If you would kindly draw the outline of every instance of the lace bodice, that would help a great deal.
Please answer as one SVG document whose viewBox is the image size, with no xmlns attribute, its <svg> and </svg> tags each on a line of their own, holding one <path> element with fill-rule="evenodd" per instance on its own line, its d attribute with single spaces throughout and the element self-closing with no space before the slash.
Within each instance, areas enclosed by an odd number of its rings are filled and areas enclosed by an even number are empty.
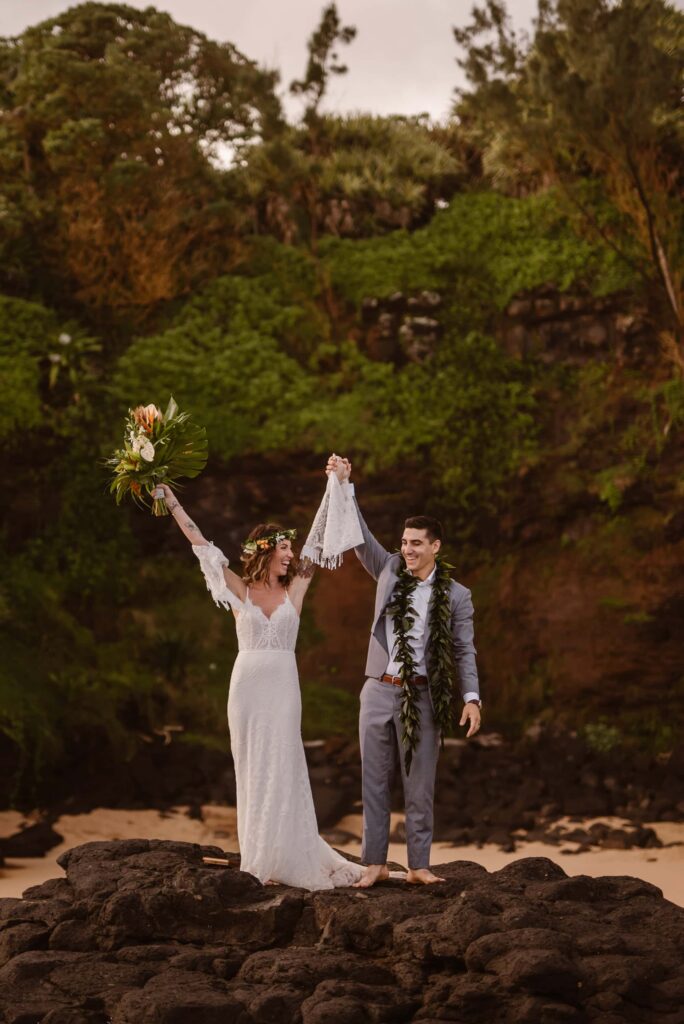
<svg viewBox="0 0 684 1024">
<path fill-rule="evenodd" d="M 248 598 L 236 612 L 236 627 L 240 651 L 270 650 L 294 651 L 299 627 L 299 616 L 286 591 L 285 599 L 269 617 Z"/>
<path fill-rule="evenodd" d="M 197 556 L 209 590 L 216 604 L 235 611 L 239 651 L 257 651 L 269 650 L 294 651 L 299 627 L 299 616 L 287 593 L 270 617 L 248 597 L 243 603 L 227 586 L 223 573 L 223 567 L 228 565 L 228 558 L 211 542 L 207 545 L 193 545 L 193 551 Z"/>
</svg>

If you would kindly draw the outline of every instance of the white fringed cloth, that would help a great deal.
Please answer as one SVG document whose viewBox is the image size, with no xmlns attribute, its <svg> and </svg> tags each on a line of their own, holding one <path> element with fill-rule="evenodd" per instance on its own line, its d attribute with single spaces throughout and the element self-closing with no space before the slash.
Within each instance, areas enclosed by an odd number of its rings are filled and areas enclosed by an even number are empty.
<svg viewBox="0 0 684 1024">
<path fill-rule="evenodd" d="M 300 555 L 325 568 L 335 569 L 341 565 L 343 560 L 343 553 L 363 543 L 363 537 L 352 490 L 346 481 L 341 484 L 336 475 L 332 472 L 329 476 L 325 493 L 302 551 Z"/>
</svg>

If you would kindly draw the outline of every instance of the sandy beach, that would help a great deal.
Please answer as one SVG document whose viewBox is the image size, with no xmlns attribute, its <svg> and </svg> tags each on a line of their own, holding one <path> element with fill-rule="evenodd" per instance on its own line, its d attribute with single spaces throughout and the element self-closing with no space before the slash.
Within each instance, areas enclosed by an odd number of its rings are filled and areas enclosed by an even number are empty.
<svg viewBox="0 0 684 1024">
<path fill-rule="evenodd" d="M 18 897 L 29 887 L 63 874 L 56 860 L 66 849 L 91 841 L 132 838 L 153 838 L 214 845 L 233 851 L 238 849 L 235 808 L 206 804 L 202 809 L 203 821 L 188 817 L 185 808 L 177 808 L 172 811 L 96 809 L 87 814 L 62 816 L 54 825 L 55 830 L 64 837 L 63 842 L 44 857 L 8 859 L 0 871 L 0 897 Z M 663 848 L 618 850 L 599 849 L 574 853 L 577 847 L 574 843 L 557 846 L 540 842 L 519 842 L 515 852 L 505 853 L 495 845 L 473 846 L 455 846 L 448 843 L 434 843 L 432 857 L 433 865 L 458 860 L 474 861 L 492 872 L 521 857 L 546 857 L 556 862 L 570 875 L 629 875 L 643 879 L 659 887 L 666 898 L 684 907 L 684 824 L 664 822 L 649 823 L 663 844 Z M 336 830 L 359 838 L 334 845 L 355 856 L 360 855 L 361 815 L 348 815 L 340 821 Z M 10 835 L 33 820 L 14 811 L 0 812 L 0 835 Z M 389 859 L 405 865 L 405 846 L 393 843 L 390 847 Z M 602 818 L 582 822 L 586 828 L 596 821 L 603 821 L 614 827 L 629 827 L 622 819 Z M 402 815 L 394 814 L 391 821 L 393 830 L 403 819 Z M 558 825 L 570 827 L 569 821 L 560 818 Z"/>
</svg>

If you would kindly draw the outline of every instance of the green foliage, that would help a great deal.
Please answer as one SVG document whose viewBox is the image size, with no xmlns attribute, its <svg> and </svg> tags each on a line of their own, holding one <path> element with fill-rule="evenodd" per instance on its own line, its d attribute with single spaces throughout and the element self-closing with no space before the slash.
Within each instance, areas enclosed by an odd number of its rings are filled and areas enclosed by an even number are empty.
<svg viewBox="0 0 684 1024">
<path fill-rule="evenodd" d="M 373 362 L 350 348 L 339 372 L 328 381 L 335 398 L 308 405 L 304 415 L 315 449 L 323 451 L 335 446 L 359 453 L 368 472 L 408 463 L 430 465 L 437 491 L 441 492 L 461 526 L 471 513 L 493 508 L 511 474 L 534 446 L 534 399 L 525 380 L 525 370 L 505 357 L 490 337 L 472 333 L 463 338 L 447 337 L 439 355 L 430 362 L 397 368 L 390 364 Z"/>
<path fill-rule="evenodd" d="M 243 261 L 238 264 L 236 272 L 260 283 L 267 294 L 254 293 L 252 300 L 256 307 L 249 312 L 253 325 L 258 325 L 259 308 L 262 301 L 267 300 L 267 311 L 274 315 L 279 305 L 286 305 L 290 300 L 305 308 L 306 314 L 298 323 L 295 337 L 286 336 L 283 340 L 288 348 L 293 346 L 295 339 L 300 347 L 302 335 L 311 330 L 310 319 L 318 320 L 317 326 L 320 330 L 326 322 L 314 300 L 319 298 L 320 287 L 318 264 L 307 251 L 301 248 L 282 244 L 270 235 L 256 236 L 248 238 Z M 308 349 L 301 347 L 297 350 L 303 355 Z"/>
<path fill-rule="evenodd" d="M 677 377 L 650 388 L 646 392 L 646 397 L 650 404 L 651 420 L 654 441 L 659 452 L 664 447 L 670 434 L 673 429 L 680 428 L 684 425 L 684 382 L 682 378 Z"/>
<path fill-rule="evenodd" d="M 97 641 L 78 613 L 66 602 L 67 586 L 44 565 L 39 569 L 28 555 L 6 560 L 0 581 L 0 597 L 4 613 L 0 625 L 3 658 L 0 670 L 0 732 L 15 744 L 19 755 L 15 780 L 5 780 L 28 799 L 35 799 L 34 787 L 43 781 L 56 764 L 70 757 L 70 749 L 79 741 L 88 747 L 93 742 L 107 743 L 119 758 L 131 751 L 135 741 L 130 730 L 150 691 L 152 680 L 122 648 Z"/>
<path fill-rule="evenodd" d="M 625 692 L 626 704 L 615 718 L 601 716 L 595 721 L 584 724 L 579 731 L 588 747 L 600 754 L 607 754 L 623 758 L 645 753 L 654 756 L 671 753 L 677 741 L 682 702 L 684 680 L 680 679 L 674 681 L 670 692 L 664 701 L 644 702 L 642 688 L 638 683 L 633 692 Z"/>
<path fill-rule="evenodd" d="M 90 358 L 100 345 L 73 322 L 62 323 L 55 313 L 38 303 L 0 295 L 0 440 L 15 434 L 25 438 L 27 432 L 48 420 L 54 428 L 62 429 L 62 421 L 70 416 L 70 410 L 64 407 L 82 398 L 82 391 L 92 370 Z"/>
<path fill-rule="evenodd" d="M 654 616 L 643 610 L 627 613 L 623 618 L 624 625 L 648 625 L 654 621 Z"/>
<path fill-rule="evenodd" d="M 553 192 L 518 200 L 489 192 L 461 194 L 453 199 L 448 209 L 435 215 L 426 227 L 411 234 L 404 232 L 357 242 L 328 238 L 321 243 L 321 255 L 329 271 L 332 284 L 355 307 L 367 296 L 387 296 L 398 290 L 409 292 L 435 288 L 446 293 L 453 307 L 452 317 L 462 326 L 474 326 L 472 317 L 491 316 L 492 309 L 502 310 L 514 294 L 552 280 L 562 291 L 585 284 L 598 296 L 628 287 L 634 278 L 609 248 L 581 240 L 574 231 Z"/>
<path fill-rule="evenodd" d="M 45 355 L 50 339 L 56 341 L 57 323 L 54 314 L 38 304 L 25 302 L 0 296 L 0 438 L 9 437 L 16 429 L 24 433 L 42 423 L 43 413 L 40 390 L 41 376 L 41 362 Z"/>
<path fill-rule="evenodd" d="M 506 357 L 488 336 L 464 329 L 466 324 L 491 319 L 491 308 L 502 309 L 514 293 L 555 278 L 563 288 L 591 282 L 597 292 L 624 285 L 623 268 L 608 250 L 594 247 L 576 237 L 551 195 L 516 201 L 496 194 L 459 196 L 423 230 L 357 242 L 328 240 L 322 247 L 324 272 L 337 293 L 356 305 L 364 296 L 439 287 L 446 298 L 444 317 L 450 329 L 432 361 L 399 367 L 369 360 L 353 342 L 332 343 L 330 327 L 311 300 L 320 292 L 311 258 L 268 239 L 254 239 L 239 276 L 220 278 L 185 305 L 162 334 L 136 340 L 120 360 L 113 379 L 113 392 L 122 403 L 152 400 L 173 388 L 185 406 L 204 419 L 214 454 L 226 459 L 242 452 L 271 451 L 294 444 L 322 452 L 333 447 L 354 448 L 371 472 L 403 461 L 430 459 L 437 485 L 455 514 L 464 519 L 478 509 L 493 509 L 512 472 L 534 449 L 534 401 L 529 370 Z M 445 401 L 425 403 L 425 395 L 445 395 Z"/>
<path fill-rule="evenodd" d="M 309 356 L 314 343 L 306 341 L 307 308 L 291 298 L 292 274 L 286 261 L 275 261 L 275 273 L 219 279 L 184 307 L 170 327 L 160 335 L 138 339 L 119 361 L 111 387 L 120 403 L 152 400 L 173 388 L 180 402 L 207 426 L 211 451 L 224 459 L 241 453 L 305 447 L 323 452 L 334 447 L 354 448 L 369 470 L 387 468 L 402 460 L 430 458 L 441 487 L 457 512 L 492 506 L 511 472 L 532 446 L 534 405 L 521 368 L 507 359 L 490 338 L 479 334 L 449 335 L 434 361 L 402 367 L 371 361 L 352 342 L 336 346 L 322 340 Z M 323 374 L 315 373 L 315 363 L 323 355 L 335 367 Z M 445 401 L 426 404 L 425 394 L 444 394 Z"/>
<path fill-rule="evenodd" d="M 304 740 L 314 740 L 336 735 L 352 736 L 358 727 L 358 719 L 359 709 L 358 698 L 343 690 L 329 685 L 306 681 L 302 686 L 302 732 Z"/>
<path fill-rule="evenodd" d="M 249 197 L 256 205 L 257 225 L 287 242 L 304 241 L 314 249 L 319 235 L 367 237 L 399 227 L 412 227 L 424 222 L 435 209 L 436 200 L 450 198 L 464 177 L 462 151 L 454 131 L 436 129 L 419 117 L 381 117 L 359 114 L 345 116 L 317 115 L 314 122 L 281 131 L 275 138 L 249 151 L 237 176 Z"/>
<path fill-rule="evenodd" d="M 611 467 L 599 474 L 598 479 L 599 488 L 598 493 L 600 500 L 606 503 L 611 513 L 617 513 L 622 503 L 624 490 L 635 481 L 627 466 Z"/>
<path fill-rule="evenodd" d="M 600 720 L 585 725 L 582 730 L 582 734 L 588 747 L 596 753 L 608 754 L 622 744 L 624 738 L 619 728 L 604 721 Z"/>
<path fill-rule="evenodd" d="M 0 437 L 8 437 L 17 430 L 24 432 L 38 426 L 43 418 L 39 392 L 40 373 L 35 361 L 27 354 L 10 355 L 0 351 Z"/>
<path fill-rule="evenodd" d="M 617 596 L 605 596 L 599 600 L 599 607 L 611 610 L 622 611 L 628 606 L 629 602 L 627 602 L 625 598 Z"/>
<path fill-rule="evenodd" d="M 684 385 L 680 379 L 634 369 L 617 368 L 608 360 L 576 367 L 559 364 L 548 369 L 538 395 L 539 408 L 548 404 L 544 389 L 554 399 L 562 395 L 566 421 L 562 442 L 540 457 L 545 465 L 553 489 L 571 503 L 590 496 L 598 498 L 618 528 L 626 507 L 632 520 L 638 514 L 633 503 L 642 504 L 638 495 L 654 486 L 661 486 L 658 480 L 663 460 L 675 452 L 684 422 Z"/>
<path fill-rule="evenodd" d="M 173 326 L 161 334 L 136 340 L 119 361 L 112 381 L 112 392 L 123 408 L 137 401 L 147 403 L 173 391 L 181 405 L 206 427 L 211 451 L 225 460 L 247 451 L 265 451 L 293 445 L 297 438 L 300 410 L 307 402 L 309 393 L 307 374 L 296 360 L 285 353 L 279 339 L 295 338 L 300 324 L 305 324 L 305 308 L 283 302 L 271 278 L 220 278 L 182 309 Z"/>
<path fill-rule="evenodd" d="M 320 131 L 324 132 L 325 157 L 321 162 L 321 188 L 327 196 L 343 197 L 352 206 L 355 225 L 353 234 L 370 234 L 382 223 L 381 204 L 389 204 L 394 211 L 403 211 L 404 225 L 412 224 L 419 216 L 431 211 L 431 200 L 442 195 L 461 178 L 462 165 L 456 154 L 452 152 L 454 140 L 445 133 L 437 133 L 419 117 L 375 117 L 357 114 L 352 116 L 327 118 Z M 341 227 L 340 234 L 351 232 Z"/>
</svg>

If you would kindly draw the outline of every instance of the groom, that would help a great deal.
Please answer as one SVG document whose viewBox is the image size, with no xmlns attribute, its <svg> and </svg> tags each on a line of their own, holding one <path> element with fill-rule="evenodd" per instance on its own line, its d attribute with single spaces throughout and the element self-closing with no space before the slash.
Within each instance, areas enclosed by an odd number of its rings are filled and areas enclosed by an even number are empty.
<svg viewBox="0 0 684 1024">
<path fill-rule="evenodd" d="M 389 840 L 391 787 L 397 759 L 401 766 L 405 802 L 408 866 L 407 881 L 418 885 L 444 881 L 429 870 L 433 823 L 434 786 L 440 739 L 433 689 L 437 684 L 431 649 L 431 615 L 438 569 L 436 560 L 443 539 L 440 522 L 428 516 L 415 516 L 406 520 L 399 553 L 391 554 L 374 537 L 358 511 L 364 541 L 354 552 L 378 585 L 366 667 L 367 678 L 361 693 L 360 734 L 362 765 L 363 835 L 361 858 L 365 872 L 356 886 L 366 888 L 389 877 L 387 858 Z M 450 579 L 442 600 L 448 603 L 444 619 L 460 680 L 464 705 L 459 725 L 468 724 L 468 738 L 480 729 L 480 698 L 473 637 L 473 607 L 469 590 Z M 409 684 L 418 719 L 418 736 L 408 774 L 402 744 L 402 662 L 400 652 L 409 642 L 414 668 Z M 416 583 L 409 579 L 404 593 L 411 612 L 402 627 L 391 610 L 399 590 L 402 559 Z M 326 472 L 335 472 L 341 482 L 349 479 L 352 468 L 348 460 L 334 455 L 329 460 Z"/>
</svg>

